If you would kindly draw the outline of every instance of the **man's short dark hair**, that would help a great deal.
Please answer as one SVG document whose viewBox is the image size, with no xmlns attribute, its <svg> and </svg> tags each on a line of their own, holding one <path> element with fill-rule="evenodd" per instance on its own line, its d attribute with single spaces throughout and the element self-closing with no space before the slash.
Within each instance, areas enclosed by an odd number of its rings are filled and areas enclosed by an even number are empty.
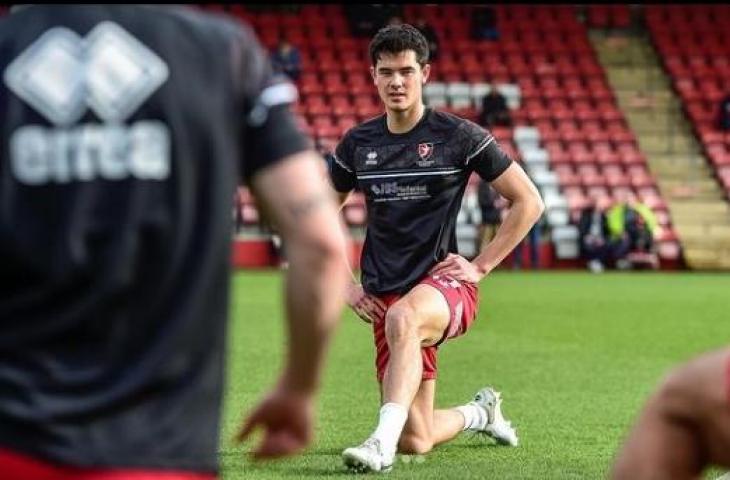
<svg viewBox="0 0 730 480">
<path fill-rule="evenodd" d="M 414 50 L 417 62 L 422 66 L 428 62 L 429 56 L 429 49 L 427 40 L 418 29 L 408 24 L 401 24 L 399 25 L 391 25 L 381 28 L 371 41 L 369 47 L 369 53 L 373 67 L 383 52 L 395 54 L 408 50 Z"/>
</svg>

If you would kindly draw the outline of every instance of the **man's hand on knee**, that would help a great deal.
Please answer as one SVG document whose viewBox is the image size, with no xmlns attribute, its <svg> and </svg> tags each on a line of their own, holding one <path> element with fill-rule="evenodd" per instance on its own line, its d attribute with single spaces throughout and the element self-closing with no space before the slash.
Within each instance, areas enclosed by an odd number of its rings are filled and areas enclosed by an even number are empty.
<svg viewBox="0 0 730 480">
<path fill-rule="evenodd" d="M 347 294 L 347 302 L 351 309 L 364 321 L 371 324 L 378 321 L 382 321 L 385 315 L 386 309 L 386 305 L 376 297 L 365 292 L 361 284 L 352 284 L 348 287 Z"/>
</svg>

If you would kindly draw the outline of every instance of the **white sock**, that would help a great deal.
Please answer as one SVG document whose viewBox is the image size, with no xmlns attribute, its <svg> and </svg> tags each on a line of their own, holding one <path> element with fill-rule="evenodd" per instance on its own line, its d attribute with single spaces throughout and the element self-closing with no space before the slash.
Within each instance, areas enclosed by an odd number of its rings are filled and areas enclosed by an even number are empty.
<svg viewBox="0 0 730 480">
<path fill-rule="evenodd" d="M 399 404 L 390 402 L 383 405 L 380 410 L 379 419 L 379 423 L 371 437 L 379 440 L 384 453 L 387 455 L 391 455 L 395 454 L 398 442 L 408 416 L 408 410 L 403 406 Z"/>
<path fill-rule="evenodd" d="M 486 414 L 481 407 L 471 403 L 454 408 L 464 415 L 465 423 L 463 430 L 474 429 L 481 429 L 485 428 L 488 419 Z"/>
</svg>

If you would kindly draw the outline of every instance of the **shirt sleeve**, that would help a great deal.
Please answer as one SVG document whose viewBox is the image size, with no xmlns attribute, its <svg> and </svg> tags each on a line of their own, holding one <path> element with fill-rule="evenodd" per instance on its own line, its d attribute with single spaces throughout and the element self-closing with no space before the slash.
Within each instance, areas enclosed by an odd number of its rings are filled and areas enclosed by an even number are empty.
<svg viewBox="0 0 730 480">
<path fill-rule="evenodd" d="M 465 121 L 461 128 L 465 139 L 464 144 L 466 145 L 465 162 L 468 169 L 475 172 L 483 179 L 489 183 L 498 177 L 509 167 L 513 160 L 509 158 L 499 146 L 495 138 L 487 131 L 473 122 Z"/>
<path fill-rule="evenodd" d="M 237 96 L 242 117 L 240 137 L 243 156 L 241 170 L 245 179 L 249 180 L 257 171 L 286 157 L 312 147 L 312 142 L 298 129 L 294 116 L 288 106 L 297 100 L 298 94 L 296 87 L 287 77 L 274 73 L 269 56 L 248 27 L 236 25 L 231 44 L 231 63 L 233 70 L 233 87 Z"/>
<path fill-rule="evenodd" d="M 337 146 L 334 153 L 329 156 L 328 160 L 330 176 L 334 187 L 337 191 L 343 193 L 348 192 L 356 188 L 357 180 L 355 170 L 352 166 L 352 143 L 350 138 L 347 134 Z"/>
</svg>

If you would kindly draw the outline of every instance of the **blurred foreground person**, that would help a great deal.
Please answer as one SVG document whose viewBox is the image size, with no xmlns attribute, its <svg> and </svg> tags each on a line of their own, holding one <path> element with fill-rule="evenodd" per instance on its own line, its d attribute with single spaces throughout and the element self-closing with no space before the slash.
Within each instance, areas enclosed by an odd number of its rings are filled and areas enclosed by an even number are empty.
<svg viewBox="0 0 730 480">
<path fill-rule="evenodd" d="M 709 465 L 730 467 L 730 346 L 713 352 L 704 354 L 674 369 L 650 398 L 618 456 L 612 474 L 612 479 L 631 480 L 658 479 L 687 480 L 700 478 L 702 471 Z"/>
<path fill-rule="evenodd" d="M 290 267 L 286 275 L 286 309 L 290 341 L 280 380 L 242 428 L 241 439 L 259 425 L 267 431 L 256 457 L 270 457 L 297 453 L 312 440 L 313 402 L 329 337 L 340 313 L 348 270 L 342 263 L 344 236 L 321 159 L 295 127 L 287 105 L 296 99 L 296 88 L 273 77 L 267 56 L 249 29 L 229 19 L 180 7 L 122 6 L 45 6 L 22 7 L 0 20 L 0 125 L 3 149 L 0 158 L 0 437 L 0 469 L 3 479 L 208 479 L 216 476 L 230 275 L 231 199 L 239 177 L 247 181 L 287 243 Z"/>
</svg>

